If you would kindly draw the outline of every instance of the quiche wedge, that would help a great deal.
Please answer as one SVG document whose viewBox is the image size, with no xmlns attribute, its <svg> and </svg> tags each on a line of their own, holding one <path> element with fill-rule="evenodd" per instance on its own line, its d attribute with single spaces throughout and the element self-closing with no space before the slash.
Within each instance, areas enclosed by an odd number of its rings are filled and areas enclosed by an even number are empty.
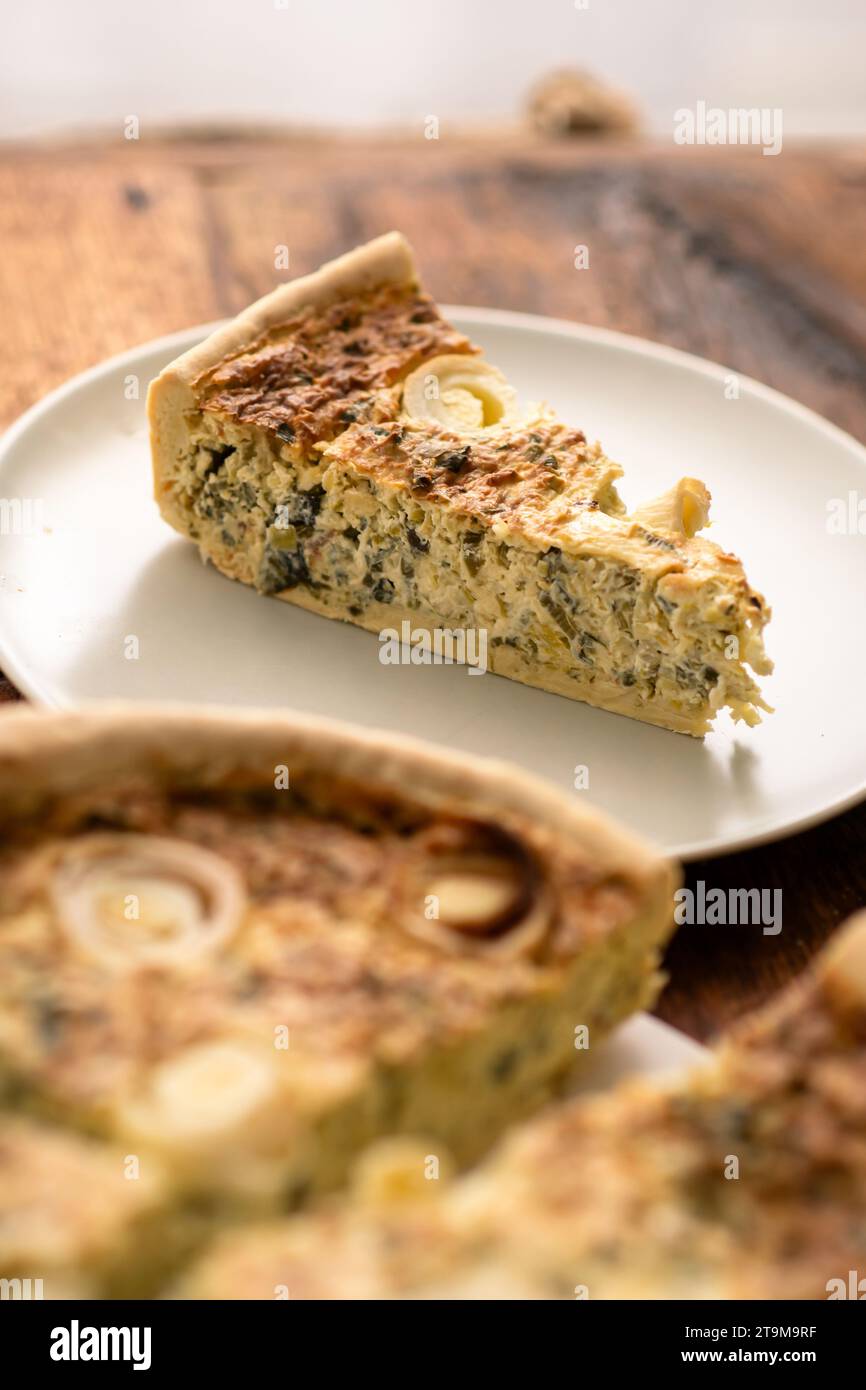
<svg viewBox="0 0 866 1390">
<path fill-rule="evenodd" d="M 657 994 L 659 954 L 672 928 L 673 869 L 631 836 L 506 765 L 459 758 L 414 742 L 315 720 L 267 714 L 105 708 L 54 716 L 20 712 L 0 716 L 0 1109 L 98 1138 L 162 1171 L 170 1199 L 223 1213 L 286 1210 L 342 1182 L 354 1156 L 377 1135 L 419 1130 L 436 1134 L 463 1162 L 476 1158 L 509 1122 L 538 1106 L 586 1054 L 574 1049 L 578 1027 L 594 1040 Z"/>
<path fill-rule="evenodd" d="M 448 324 L 420 286 L 409 245 L 393 232 L 275 290 L 162 371 L 149 388 L 149 412 L 156 498 L 163 517 L 225 575 L 324 616 L 346 620 L 374 632 L 410 630 L 413 642 L 435 647 L 438 633 L 484 632 L 488 669 L 528 684 L 683 733 L 703 736 L 719 709 L 753 725 L 767 706 L 751 674 L 771 671 L 761 638 L 770 610 L 748 583 L 738 558 L 694 533 L 707 521 L 709 496 L 701 482 L 687 477 L 629 515 L 615 487 L 622 469 L 546 407 L 520 408 L 508 382 L 461 333 Z"/>
<path fill-rule="evenodd" d="M 435 1142 L 384 1142 L 370 1151 L 358 1168 L 353 1199 L 302 1219 L 223 1236 L 189 1274 L 180 1292 L 191 1298 L 306 1299 L 815 1299 L 857 1297 L 850 1285 L 862 1276 L 866 1219 L 866 913 L 834 937 L 811 972 L 767 1008 L 744 1021 L 691 1078 L 664 1083 L 626 1082 L 614 1091 L 554 1106 L 507 1137 L 494 1156 L 472 1174 L 452 1182 L 432 1180 Z"/>
</svg>

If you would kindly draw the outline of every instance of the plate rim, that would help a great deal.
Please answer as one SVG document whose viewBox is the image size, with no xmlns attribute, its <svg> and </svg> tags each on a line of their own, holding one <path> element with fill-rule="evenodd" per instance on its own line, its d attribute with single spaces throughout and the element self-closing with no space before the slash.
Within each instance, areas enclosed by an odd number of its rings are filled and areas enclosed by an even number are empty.
<svg viewBox="0 0 866 1390">
<path fill-rule="evenodd" d="M 844 448 L 866 473 L 866 447 L 851 434 L 783 392 L 741 372 L 679 348 L 609 328 L 516 310 L 443 303 L 440 307 L 447 317 L 595 344 L 668 363 L 718 382 L 731 373 L 754 395 L 813 428 Z M 144 353 L 164 352 L 176 356 L 232 320 L 222 318 L 145 341 L 106 358 L 73 375 L 31 405 L 0 436 L 0 480 L 6 458 L 19 439 L 68 396 L 137 360 Z M 691 841 L 680 847 L 674 857 L 686 863 L 704 859 L 713 859 L 790 838 L 839 816 L 866 800 L 866 769 L 855 784 L 840 796 L 831 797 L 812 810 L 789 821 L 777 815 L 765 828 L 739 834 Z M 39 679 L 18 662 L 0 627 L 0 667 L 16 687 L 34 703 L 48 708 L 69 709 L 100 702 L 95 698 L 80 702 L 43 689 Z"/>
</svg>

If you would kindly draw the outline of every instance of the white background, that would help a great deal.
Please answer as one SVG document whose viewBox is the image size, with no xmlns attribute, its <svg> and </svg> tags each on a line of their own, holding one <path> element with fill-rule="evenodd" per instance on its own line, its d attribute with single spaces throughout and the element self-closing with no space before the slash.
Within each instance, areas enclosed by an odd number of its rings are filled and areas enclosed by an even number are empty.
<svg viewBox="0 0 866 1390">
<path fill-rule="evenodd" d="M 0 138 L 114 127 L 132 113 L 144 123 L 196 122 L 217 119 L 366 128 L 394 124 L 416 125 L 433 113 L 445 124 L 519 118 L 527 89 L 538 76 L 560 65 L 583 66 L 632 92 L 650 132 L 668 134 L 675 108 L 695 105 L 782 107 L 786 137 L 866 134 L 866 0 L 372 0 L 46 0 L 4 0 L 0 51 Z"/>
</svg>

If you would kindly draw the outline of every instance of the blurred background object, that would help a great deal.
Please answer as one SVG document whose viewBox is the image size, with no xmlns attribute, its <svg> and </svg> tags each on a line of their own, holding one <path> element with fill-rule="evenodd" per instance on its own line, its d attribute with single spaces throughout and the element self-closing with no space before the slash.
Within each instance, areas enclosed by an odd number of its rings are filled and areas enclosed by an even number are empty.
<svg viewBox="0 0 866 1390">
<path fill-rule="evenodd" d="M 438 118 L 444 136 L 449 127 L 519 121 L 527 93 L 540 78 L 560 68 L 582 69 L 631 94 L 650 134 L 670 134 L 674 111 L 702 99 L 715 106 L 784 108 L 785 137 L 866 135 L 866 84 L 863 77 L 866 25 L 865 0 L 727 0 L 723 5 L 680 0 L 469 0 L 194 0 L 152 0 L 140 5 L 118 5 L 115 0 L 32 0 L 6 9 L 0 64 L 0 136 L 6 139 L 117 127 L 132 113 L 144 126 L 232 121 L 359 130 L 419 126 L 432 115 Z"/>
<path fill-rule="evenodd" d="M 554 72 L 537 83 L 530 94 L 528 112 L 531 126 L 542 135 L 563 136 L 586 134 L 625 134 L 635 132 L 638 124 L 637 112 L 629 98 L 586 72 L 568 69 Z"/>
</svg>

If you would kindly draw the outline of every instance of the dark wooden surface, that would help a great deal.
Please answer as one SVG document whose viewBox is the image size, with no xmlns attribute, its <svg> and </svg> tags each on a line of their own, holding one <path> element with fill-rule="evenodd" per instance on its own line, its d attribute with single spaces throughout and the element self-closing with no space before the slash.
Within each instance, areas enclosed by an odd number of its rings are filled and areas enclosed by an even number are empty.
<svg viewBox="0 0 866 1390">
<path fill-rule="evenodd" d="M 427 283 L 438 299 L 546 313 L 623 330 L 696 352 L 780 388 L 866 441 L 866 151 L 789 148 L 773 159 L 754 149 L 697 149 L 602 143 L 543 144 L 520 135 L 428 141 L 418 137 L 371 141 L 285 138 L 114 141 L 98 145 L 0 150 L 0 428 L 61 380 L 109 355 L 160 334 L 233 313 L 286 276 L 274 270 L 275 247 L 288 245 L 294 275 L 384 230 L 399 226 L 415 244 Z M 689 867 L 688 878 L 715 886 L 783 888 L 784 927 L 777 937 L 764 937 L 758 928 L 683 927 L 668 954 L 671 981 L 658 1012 L 695 1036 L 707 1037 L 797 972 L 844 915 L 866 902 L 866 806 L 817 829 L 768 847 Z M 574 247 L 589 246 L 590 270 L 574 270 Z M 0 699 L 16 698 L 8 683 L 0 681 Z"/>
</svg>

